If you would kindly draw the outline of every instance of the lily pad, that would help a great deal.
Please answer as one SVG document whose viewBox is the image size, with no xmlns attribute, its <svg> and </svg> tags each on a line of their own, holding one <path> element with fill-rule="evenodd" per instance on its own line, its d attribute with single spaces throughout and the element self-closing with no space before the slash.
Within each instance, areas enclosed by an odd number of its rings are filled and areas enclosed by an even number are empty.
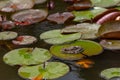
<svg viewBox="0 0 120 80">
<path fill-rule="evenodd" d="M 83 22 L 84 21 L 93 19 L 94 17 L 104 12 L 105 11 L 107 10 L 105 8 L 95 7 L 94 9 L 90 10 L 79 11 L 75 11 L 71 12 L 75 15 L 75 17 L 74 21 L 79 22 Z"/>
<path fill-rule="evenodd" d="M 55 45 L 50 48 L 50 51 L 52 55 L 58 58 L 66 60 L 76 60 L 81 59 L 86 56 L 92 56 L 100 54 L 103 50 L 103 49 L 100 44 L 97 43 L 93 41 L 87 40 L 79 40 L 77 41 L 76 41 L 72 43 L 60 45 Z M 63 48 L 71 47 L 72 46 L 78 46 L 82 47 L 84 51 L 80 53 L 76 54 L 72 54 L 64 53 L 62 51 Z"/>
<path fill-rule="evenodd" d="M 62 29 L 61 32 L 61 33 L 65 34 L 63 33 L 74 33 L 78 32 L 82 33 L 81 39 L 93 39 L 97 38 L 96 34 L 98 33 L 98 30 L 100 26 L 99 24 L 94 24 L 86 23 L 82 23 L 80 24 L 68 26 Z"/>
<path fill-rule="evenodd" d="M 0 40 L 10 40 L 16 38 L 18 34 L 16 32 L 10 31 L 3 31 L 5 32 L 0 32 Z"/>
<path fill-rule="evenodd" d="M 81 35 L 81 33 L 67 34 L 66 35 L 62 34 L 61 35 L 61 30 L 57 29 L 59 30 L 52 30 L 42 33 L 40 36 L 41 39 L 44 39 L 45 42 L 51 44 L 61 44 L 73 41 L 79 39 L 80 39 Z"/>
<path fill-rule="evenodd" d="M 120 68 L 109 68 L 104 70 L 100 73 L 100 75 L 101 77 L 107 80 L 112 78 L 115 77 L 120 77 Z"/>
<path fill-rule="evenodd" d="M 115 39 L 120 39 L 120 21 L 109 21 L 111 22 L 107 22 L 102 25 L 101 26 L 98 31 L 98 35 L 102 38 L 106 38 Z"/>
<path fill-rule="evenodd" d="M 4 1 L 0 1 L 0 11 L 7 12 L 14 12 L 20 10 L 29 9 L 33 7 L 34 5 L 34 1 L 32 0 L 2 0 Z"/>
<path fill-rule="evenodd" d="M 33 48 L 35 49 L 31 48 L 19 48 L 21 49 L 16 49 L 11 51 L 4 55 L 3 59 L 5 63 L 11 65 L 11 66 L 16 65 L 33 65 L 42 63 L 50 59 L 51 57 L 51 55 L 48 50 L 40 48 Z"/>
<path fill-rule="evenodd" d="M 101 40 L 100 43 L 105 49 L 115 50 L 119 50 L 120 48 L 120 40 Z"/>
<path fill-rule="evenodd" d="M 120 3 L 120 0 L 91 0 L 91 1 L 93 5 L 93 6 L 102 7 L 110 7 L 115 6 Z"/>
<path fill-rule="evenodd" d="M 48 62 L 45 64 L 45 68 L 44 69 L 44 64 L 39 65 L 35 66 L 25 66 L 21 67 L 18 71 L 18 73 L 22 78 L 29 79 L 33 79 L 38 76 L 41 75 L 43 75 L 41 76 L 45 79 L 51 79 L 58 78 L 62 76 L 63 76 L 69 72 L 69 68 L 66 64 L 59 62 Z"/>
<path fill-rule="evenodd" d="M 15 39 L 17 40 L 12 40 L 12 43 L 16 45 L 29 45 L 34 43 L 38 40 L 33 36 L 25 35 L 23 36 L 19 36 Z"/>
<path fill-rule="evenodd" d="M 48 0 L 34 0 L 35 2 L 35 4 L 41 4 L 47 1 Z"/>
</svg>

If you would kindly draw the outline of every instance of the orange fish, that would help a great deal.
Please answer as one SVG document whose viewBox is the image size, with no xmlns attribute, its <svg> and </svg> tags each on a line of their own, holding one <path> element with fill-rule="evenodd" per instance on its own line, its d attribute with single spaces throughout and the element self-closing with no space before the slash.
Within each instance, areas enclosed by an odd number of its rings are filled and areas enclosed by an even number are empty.
<svg viewBox="0 0 120 80">
<path fill-rule="evenodd" d="M 94 63 L 92 60 L 86 59 L 81 60 L 75 63 L 79 65 L 81 66 L 79 67 L 86 68 L 91 68 Z"/>
<path fill-rule="evenodd" d="M 31 80 L 43 80 L 43 76 L 41 75 L 39 75 L 34 78 Z"/>
</svg>

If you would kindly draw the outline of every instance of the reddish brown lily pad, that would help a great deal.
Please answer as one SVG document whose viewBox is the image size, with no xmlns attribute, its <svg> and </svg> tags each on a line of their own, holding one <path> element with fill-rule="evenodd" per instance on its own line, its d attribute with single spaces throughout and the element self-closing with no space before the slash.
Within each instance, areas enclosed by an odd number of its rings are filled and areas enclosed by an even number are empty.
<svg viewBox="0 0 120 80">
<path fill-rule="evenodd" d="M 48 13 L 46 10 L 34 9 L 28 9 L 30 10 L 26 10 L 19 12 L 18 12 L 12 15 L 12 21 L 13 19 L 16 23 L 16 25 L 28 25 L 42 21 L 47 17 Z"/>
<path fill-rule="evenodd" d="M 74 18 L 74 15 L 72 13 L 68 12 L 65 12 L 61 13 L 55 13 L 48 16 L 47 19 L 53 22 L 56 22 L 58 24 L 62 24 L 68 20 L 69 19 Z"/>
</svg>

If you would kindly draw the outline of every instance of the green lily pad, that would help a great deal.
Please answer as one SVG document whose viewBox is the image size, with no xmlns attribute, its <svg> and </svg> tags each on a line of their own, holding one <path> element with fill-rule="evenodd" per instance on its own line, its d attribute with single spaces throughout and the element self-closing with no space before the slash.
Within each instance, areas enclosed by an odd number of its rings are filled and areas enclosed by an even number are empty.
<svg viewBox="0 0 120 80">
<path fill-rule="evenodd" d="M 91 10 L 79 11 L 75 11 L 71 12 L 75 15 L 75 17 L 74 21 L 79 22 L 83 22 L 84 21 L 93 19 L 94 17 L 104 12 L 105 11 L 107 10 L 105 8 L 101 8 L 97 7 Z"/>
<path fill-rule="evenodd" d="M 82 23 L 80 24 L 68 26 L 66 27 L 61 30 L 61 33 L 74 33 L 78 32 L 82 33 L 81 39 L 93 39 L 97 38 L 96 34 L 98 33 L 98 30 L 100 26 L 99 24 L 94 24 L 86 23 Z"/>
<path fill-rule="evenodd" d="M 51 44 L 62 44 L 68 42 L 74 41 L 75 40 L 80 39 L 81 35 L 81 33 L 67 34 L 66 35 L 62 34 L 61 35 L 61 30 L 50 30 L 52 31 L 48 31 L 41 34 L 40 37 L 42 40 L 43 38 L 45 42 Z"/>
<path fill-rule="evenodd" d="M 52 79 L 57 78 L 63 76 L 69 72 L 69 68 L 66 64 L 59 62 L 47 62 L 45 65 L 45 69 L 43 64 L 35 66 L 25 66 L 21 67 L 18 71 L 18 73 L 22 78 L 29 79 L 33 79 L 38 76 L 43 75 L 41 76 L 45 79 Z"/>
<path fill-rule="evenodd" d="M 120 68 L 110 68 L 103 70 L 100 74 L 101 77 L 106 79 L 106 80 L 110 79 L 114 77 L 120 77 Z"/>
<path fill-rule="evenodd" d="M 93 6 L 102 7 L 109 7 L 116 6 L 119 2 L 120 4 L 120 0 L 91 0 L 91 1 L 93 5 Z"/>
<path fill-rule="evenodd" d="M 103 49 L 100 44 L 97 43 L 93 41 L 85 40 L 80 40 L 76 41 L 72 43 L 60 45 L 55 45 L 50 48 L 50 51 L 52 55 L 58 58 L 66 60 L 75 60 L 82 59 L 84 57 L 86 56 L 84 55 L 88 56 L 92 56 L 100 54 L 103 50 Z M 71 54 L 63 53 L 62 50 L 64 48 L 70 47 L 71 46 L 79 46 L 83 48 L 85 50 L 83 52 L 76 54 Z"/>
<path fill-rule="evenodd" d="M 16 32 L 10 31 L 3 31 L 5 32 L 0 32 L 0 40 L 10 40 L 16 38 L 18 34 Z"/>
<path fill-rule="evenodd" d="M 30 65 L 39 64 L 44 62 L 50 59 L 51 57 L 51 55 L 48 50 L 40 48 L 33 48 L 35 49 L 31 48 L 19 48 L 21 49 L 16 49 L 11 51 L 4 55 L 3 59 L 5 63 L 11 65 L 11 66 L 16 65 Z"/>
<path fill-rule="evenodd" d="M 115 50 L 119 50 L 120 48 L 120 40 L 103 40 L 99 43 L 106 49 Z"/>
</svg>

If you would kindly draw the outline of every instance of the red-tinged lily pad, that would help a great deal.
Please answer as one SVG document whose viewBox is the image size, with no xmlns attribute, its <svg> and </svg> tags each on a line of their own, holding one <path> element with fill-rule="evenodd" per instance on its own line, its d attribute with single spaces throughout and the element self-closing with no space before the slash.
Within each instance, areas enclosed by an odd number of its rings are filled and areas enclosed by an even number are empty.
<svg viewBox="0 0 120 80">
<path fill-rule="evenodd" d="M 63 76 L 69 72 L 69 68 L 66 64 L 59 62 L 47 62 L 44 64 L 33 66 L 25 66 L 21 67 L 18 71 L 19 76 L 23 78 L 28 79 L 34 80 L 34 78 L 41 76 L 44 78 L 42 79 L 53 79 L 58 78 Z"/>
<path fill-rule="evenodd" d="M 62 13 L 55 13 L 48 16 L 47 19 L 53 22 L 56 22 L 58 24 L 62 24 L 68 20 L 69 19 L 75 18 L 74 17 L 74 15 L 72 13 L 68 12 L 64 12 Z"/>
<path fill-rule="evenodd" d="M 18 12 L 12 15 L 12 21 L 13 19 L 16 23 L 16 25 L 28 25 L 42 21 L 47 17 L 48 13 L 46 10 L 36 9 L 28 9 L 30 10 L 26 10 Z"/>
<path fill-rule="evenodd" d="M 17 65 L 31 65 L 40 64 L 50 59 L 51 57 L 51 55 L 48 50 L 40 48 L 19 48 L 21 49 L 17 49 L 10 51 L 4 55 L 3 59 L 5 63 L 12 66 Z"/>
<path fill-rule="evenodd" d="M 100 44 L 97 43 L 93 41 L 85 40 L 77 40 L 79 41 L 75 41 L 72 43 L 60 45 L 55 45 L 50 48 L 50 51 L 52 55 L 58 58 L 66 60 L 76 60 L 81 59 L 86 56 L 92 56 L 100 54 L 103 50 L 103 49 Z M 79 46 L 83 48 L 83 51 L 79 53 L 76 54 L 72 53 L 74 54 L 63 53 L 62 50 L 63 48 L 67 48 L 72 46 Z"/>
<path fill-rule="evenodd" d="M 114 77 L 120 77 L 120 68 L 109 68 L 104 70 L 100 73 L 100 75 L 103 78 L 107 80 L 111 80 L 111 78 L 114 78 Z M 115 80 L 119 80 L 119 79 L 115 79 Z M 114 79 L 113 80 L 114 80 Z"/>
<path fill-rule="evenodd" d="M 34 5 L 34 1 L 32 0 L 3 0 L 5 1 L 0 1 L 0 11 L 7 12 L 12 12 L 25 9 L 29 9 L 33 7 Z"/>
<path fill-rule="evenodd" d="M 65 34 L 74 33 L 80 32 L 82 34 L 81 39 L 93 39 L 97 38 L 96 34 L 98 33 L 98 30 L 100 26 L 99 24 L 95 24 L 85 23 L 80 23 L 82 24 L 72 25 L 68 26 L 62 29 L 61 32 L 61 33 Z"/>
<path fill-rule="evenodd" d="M 45 32 L 41 34 L 40 35 L 40 39 L 43 39 L 46 43 L 53 44 L 61 44 L 69 42 L 80 39 L 81 35 L 81 33 L 65 34 L 66 35 L 62 34 L 61 35 L 61 30 L 57 29 L 59 30 L 52 30 Z"/>
<path fill-rule="evenodd" d="M 73 5 L 68 7 L 67 9 L 71 11 L 76 10 L 81 10 L 88 9 L 92 7 L 92 5 L 90 1 L 91 0 L 81 0 L 77 2 L 77 0 L 75 0 L 72 2 L 76 1 Z"/>
<path fill-rule="evenodd" d="M 111 22 L 107 22 L 103 24 L 102 24 L 98 31 L 98 35 L 102 38 L 111 39 L 120 39 L 120 21 L 109 21 Z"/>
<path fill-rule="evenodd" d="M 25 35 L 23 36 L 19 36 L 15 39 L 17 40 L 13 40 L 12 43 L 16 45 L 27 45 L 35 43 L 37 40 L 34 36 Z"/>
<path fill-rule="evenodd" d="M 104 12 L 105 11 L 107 10 L 105 8 L 95 7 L 95 8 L 91 10 L 77 11 L 72 11 L 72 12 L 75 16 L 75 17 L 74 21 L 78 22 L 82 22 L 87 20 L 91 20 L 96 16 Z"/>
<path fill-rule="evenodd" d="M 11 31 L 2 31 L 4 32 L 0 32 L 0 40 L 10 40 L 15 38 L 19 35 L 15 32 Z"/>
<path fill-rule="evenodd" d="M 109 9 L 104 12 L 94 17 L 93 22 L 96 22 L 98 24 L 102 24 L 109 21 L 119 20 L 120 12 L 120 10 L 116 9 Z"/>
<path fill-rule="evenodd" d="M 120 3 L 120 0 L 91 0 L 91 1 L 93 5 L 93 6 L 102 7 L 111 7 L 115 6 Z"/>
<path fill-rule="evenodd" d="M 100 43 L 105 49 L 116 50 L 120 50 L 120 40 L 101 40 Z"/>
</svg>

